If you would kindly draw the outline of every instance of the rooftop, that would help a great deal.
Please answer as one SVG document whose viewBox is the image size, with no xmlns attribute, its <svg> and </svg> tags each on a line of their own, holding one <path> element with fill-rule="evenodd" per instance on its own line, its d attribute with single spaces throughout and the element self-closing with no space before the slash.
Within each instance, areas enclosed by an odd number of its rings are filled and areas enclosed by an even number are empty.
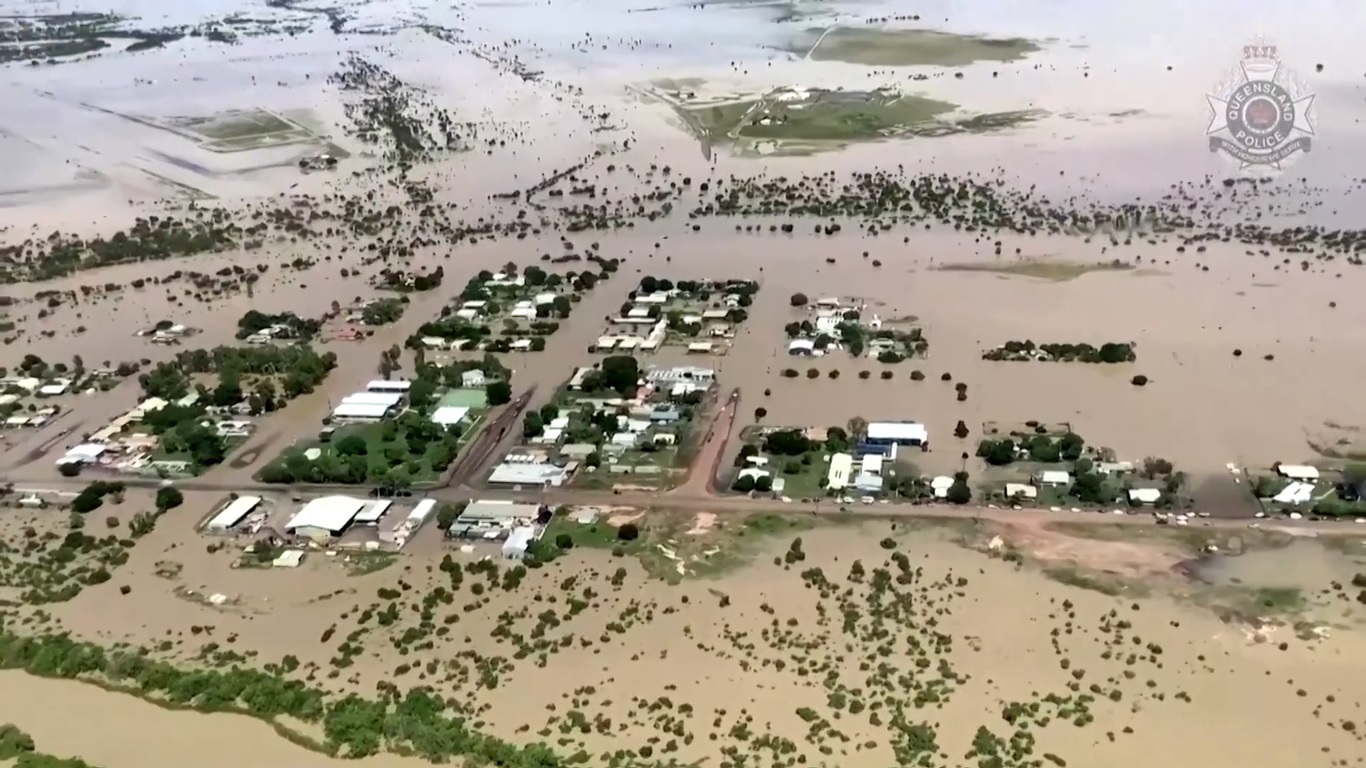
<svg viewBox="0 0 1366 768">
<path fill-rule="evenodd" d="M 540 507 L 536 504 L 516 503 L 511 501 L 491 500 L 477 500 L 470 502 L 459 517 L 457 522 L 468 523 L 480 521 L 509 521 L 520 518 L 526 518 L 533 519 L 537 517 Z"/>
<path fill-rule="evenodd" d="M 904 421 L 895 422 L 873 422 L 868 424 L 866 437 L 870 440 L 916 441 L 928 442 L 928 433 L 926 427 L 918 422 Z"/>
<path fill-rule="evenodd" d="M 309 502 L 289 520 L 285 527 L 286 531 L 291 531 L 306 527 L 314 527 L 338 533 L 344 530 L 367 504 L 365 500 L 345 496 L 335 495 L 318 498 Z"/>
<path fill-rule="evenodd" d="M 565 480 L 566 472 L 563 468 L 544 463 L 505 463 L 497 466 L 490 475 L 488 482 L 497 484 L 520 485 L 541 485 L 548 484 L 557 485 Z"/>
</svg>

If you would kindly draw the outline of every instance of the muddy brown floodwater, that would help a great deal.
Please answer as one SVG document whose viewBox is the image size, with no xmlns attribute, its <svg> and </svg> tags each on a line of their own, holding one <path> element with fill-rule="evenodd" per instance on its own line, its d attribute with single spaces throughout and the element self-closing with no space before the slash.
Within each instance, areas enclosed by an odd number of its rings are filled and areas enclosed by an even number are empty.
<svg viewBox="0 0 1366 768">
<path fill-rule="evenodd" d="M 1240 8 L 1239 20 L 1275 18 L 1282 59 L 1315 101 L 1313 151 L 1267 181 L 1209 151 L 1209 93 L 1228 77 L 1251 34 L 1220 8 L 1165 0 L 1119 8 L 1061 0 L 1046 15 L 1010 2 L 901 4 L 808 2 L 451 4 L 390 0 L 323 10 L 228 0 L 185 6 L 141 0 L 121 4 L 138 25 L 233 27 L 240 39 L 166 31 L 165 46 L 5 67 L 0 124 L 0 236 L 6 373 L 32 353 L 51 363 L 151 366 L 184 350 L 232 343 L 247 310 L 318 318 L 389 294 L 374 286 L 384 270 L 445 275 L 438 289 L 407 294 L 402 318 L 346 342 L 335 318 L 316 343 L 339 363 L 317 390 L 262 418 L 252 439 L 202 481 L 237 488 L 379 371 L 381 355 L 438 316 L 477 272 L 513 265 L 597 272 L 588 257 L 620 260 L 620 269 L 585 293 L 542 352 L 499 356 L 533 409 L 550 400 L 643 278 L 756 280 L 761 288 L 724 356 L 667 347 L 645 363 L 714 366 L 721 393 L 744 392 L 721 463 L 731 461 L 747 425 L 841 427 L 851 419 L 923 421 L 931 446 L 911 459 L 922 473 L 988 472 L 972 455 L 985 424 L 1062 423 L 1123 459 L 1167 458 L 1222 509 L 1248 500 L 1228 470 L 1349 453 L 1366 421 L 1366 314 L 1360 253 L 1366 111 L 1356 90 L 1358 7 L 1312 0 L 1288 14 L 1262 0 Z M 133 489 L 73 523 L 60 509 L 0 508 L 0 614 L 4 631 L 139 648 L 182 669 L 269 668 L 333 701 L 425 688 L 487 739 L 548 746 L 560 764 L 847 765 L 1342 768 L 1366 762 L 1364 552 L 1354 526 L 1293 541 L 1285 531 L 1056 524 L 1041 510 L 1013 521 L 855 521 L 701 508 L 709 461 L 689 480 L 689 509 L 604 507 L 598 523 L 561 530 L 576 546 L 538 569 L 503 562 L 492 545 L 451 546 L 430 525 L 396 558 L 309 554 L 298 569 L 272 569 L 192 530 L 224 494 L 194 491 L 147 529 L 153 494 Z M 341 765 L 244 715 L 175 711 L 153 703 L 188 688 L 135 696 L 25 672 L 52 671 L 15 654 L 0 673 L 0 719 L 32 735 L 40 751 L 108 768 Z M 803 121 L 749 126 L 764 137 L 741 148 L 699 139 L 687 110 L 719 104 L 708 125 L 747 120 L 725 109 L 765 95 L 799 114 L 806 91 L 905 93 L 937 105 L 914 138 L 797 136 Z M 25 490 L 57 485 L 56 457 L 142 398 L 136 375 L 109 391 L 57 395 L 60 416 L 40 429 L 7 428 L 0 443 L 0 480 Z M 867 319 L 921 328 L 929 350 L 895 365 L 860 356 L 792 357 L 783 326 L 812 316 L 791 297 L 857 297 Z M 1133 343 L 1134 363 L 986 362 L 983 351 L 1024 339 L 1041 343 Z M 374 732 L 373 768 L 418 766 L 396 734 L 433 734 L 377 726 L 375 706 L 331 729 L 283 719 L 274 725 L 321 741 Z M 178 256 L 95 267 L 135 223 L 212 222 L 200 234 L 174 237 Z M 164 320 L 198 329 L 179 346 L 156 346 L 139 333 Z M 196 139 L 185 126 L 222 130 L 254 122 L 267 134 Z M 299 169 L 322 150 L 339 159 L 335 171 Z M 833 44 L 818 56 L 791 53 L 825 35 Z M 107 11 L 94 0 L 79 0 L 62 13 Z M 641 533 L 627 542 L 612 529 L 628 521 Z M 0 17 L 34 11 L 0 0 Z M 267 504 L 291 504 L 284 486 Z M 417 364 L 405 349 L 398 376 Z"/>
</svg>

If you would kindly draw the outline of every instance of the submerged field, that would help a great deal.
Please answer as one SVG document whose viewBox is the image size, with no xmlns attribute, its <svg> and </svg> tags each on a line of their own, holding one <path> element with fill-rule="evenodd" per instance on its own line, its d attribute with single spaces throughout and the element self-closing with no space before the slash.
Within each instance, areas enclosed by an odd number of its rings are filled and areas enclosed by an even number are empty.
<svg viewBox="0 0 1366 768">
<path fill-rule="evenodd" d="M 143 646 L 177 666 L 217 668 L 190 687 L 114 665 L 89 673 L 185 706 L 272 711 L 294 740 L 355 757 L 406 747 L 429 759 L 488 754 L 494 744 L 436 737 L 449 716 L 464 717 L 465 727 L 514 744 L 542 743 L 568 761 L 613 765 L 683 762 L 834 765 L 857 761 L 949 766 L 995 758 L 1007 765 L 1064 764 L 1134 766 L 1198 756 L 1214 766 L 1276 766 L 1284 755 L 1314 753 L 1349 762 L 1360 752 L 1361 701 L 1349 681 L 1360 675 L 1362 607 L 1345 581 L 1366 562 L 1366 550 L 1305 542 L 1280 559 L 1276 536 L 1247 539 L 1248 554 L 1202 565 L 1209 588 L 1169 570 L 1221 536 L 1185 531 L 1155 538 L 1094 525 L 1058 530 L 1028 522 L 1005 526 L 763 516 L 745 518 L 618 511 L 590 525 L 558 522 L 552 535 L 565 550 L 550 563 L 531 568 L 426 545 L 388 568 L 366 573 L 311 557 L 300 570 L 229 570 L 229 551 L 206 557 L 187 527 L 161 523 L 109 580 L 47 610 L 79 639 Z M 320 695 L 275 709 L 257 698 L 223 699 L 214 680 L 234 663 L 266 668 Z M 445 713 L 400 705 L 332 705 L 350 692 L 369 700 L 377 687 L 399 697 L 415 686 L 447 698 Z M 245 722 L 222 718 L 217 727 L 243 736 L 234 758 L 261 759 L 293 750 Z M 82 711 L 110 693 L 9 677 L 7 687 L 61 697 Z M 49 716 L 6 697 L 0 717 L 51 743 Z M 94 763 L 123 768 L 120 747 L 63 738 Z M 180 717 L 168 712 L 122 727 L 132 732 Z M 217 608 L 190 596 L 210 591 L 229 596 Z M 51 658 L 17 663 L 52 675 Z M 10 631 L 33 632 L 43 623 L 9 621 Z M 642 535 L 624 540 L 616 531 L 629 521 Z M 171 742 L 167 763 L 190 758 Z M 1319 567 L 1305 568 L 1309 551 L 1319 551 Z"/>
<path fill-rule="evenodd" d="M 998 38 L 975 35 L 962 35 L 924 29 L 885 29 L 836 26 L 809 29 L 793 39 L 789 46 L 790 51 L 818 61 L 832 61 L 872 66 L 915 67 L 959 67 L 981 62 L 1010 62 L 1019 60 L 1042 49 L 1037 43 L 1019 38 Z"/>
<path fill-rule="evenodd" d="M 963 114 L 957 105 L 888 88 L 872 91 L 780 88 L 758 96 L 698 101 L 694 91 L 687 97 L 672 84 L 674 89 L 654 91 L 674 106 L 683 124 L 708 148 L 714 145 L 726 146 L 741 153 L 802 154 L 814 151 L 839 149 L 858 142 L 987 133 L 1023 126 L 1047 115 L 1036 109 L 983 114 Z"/>
</svg>

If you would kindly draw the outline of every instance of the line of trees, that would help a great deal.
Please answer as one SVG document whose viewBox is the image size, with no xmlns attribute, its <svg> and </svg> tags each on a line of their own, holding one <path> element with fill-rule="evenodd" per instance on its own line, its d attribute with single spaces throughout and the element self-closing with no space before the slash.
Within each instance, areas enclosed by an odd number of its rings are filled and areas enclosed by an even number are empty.
<svg viewBox="0 0 1366 768">
<path fill-rule="evenodd" d="M 1115 364 L 1137 361 L 1133 343 L 1105 343 L 1098 347 L 1088 344 L 1052 343 L 1036 344 L 1028 339 L 1024 341 L 1009 341 L 997 348 L 983 352 L 982 359 L 993 361 L 1014 361 L 1035 359 L 1041 355 L 1046 359 L 1059 362 L 1078 362 Z"/>
<path fill-rule="evenodd" d="M 571 763 L 543 743 L 520 746 L 472 729 L 473 719 L 427 687 L 415 688 L 402 694 L 394 685 L 383 685 L 380 698 L 369 699 L 354 694 L 334 699 L 302 682 L 264 671 L 235 667 L 225 670 L 185 670 L 152 658 L 146 650 L 112 650 L 61 634 L 24 636 L 0 628 L 0 668 L 23 670 L 33 675 L 58 679 L 94 678 L 127 692 L 163 704 L 191 708 L 203 712 L 235 712 L 275 723 L 275 718 L 286 717 L 320 727 L 319 740 L 292 731 L 291 741 L 316 751 L 357 760 L 386 751 L 411 753 L 432 762 L 462 761 L 515 768 L 567 768 Z"/>
</svg>

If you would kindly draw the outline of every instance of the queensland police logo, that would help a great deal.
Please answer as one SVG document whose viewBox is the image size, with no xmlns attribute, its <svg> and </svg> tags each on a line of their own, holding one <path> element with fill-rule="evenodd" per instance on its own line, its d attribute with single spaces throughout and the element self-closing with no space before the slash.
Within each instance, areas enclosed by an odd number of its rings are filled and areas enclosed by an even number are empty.
<svg viewBox="0 0 1366 768">
<path fill-rule="evenodd" d="M 1212 153 L 1221 152 L 1240 162 L 1239 168 L 1277 171 L 1301 152 L 1310 152 L 1314 134 L 1314 95 L 1309 93 L 1292 71 L 1282 65 L 1275 47 L 1259 42 L 1243 47 L 1243 59 L 1215 89 L 1216 95 L 1207 95 L 1211 115 L 1208 130 L 1209 148 Z"/>
</svg>

